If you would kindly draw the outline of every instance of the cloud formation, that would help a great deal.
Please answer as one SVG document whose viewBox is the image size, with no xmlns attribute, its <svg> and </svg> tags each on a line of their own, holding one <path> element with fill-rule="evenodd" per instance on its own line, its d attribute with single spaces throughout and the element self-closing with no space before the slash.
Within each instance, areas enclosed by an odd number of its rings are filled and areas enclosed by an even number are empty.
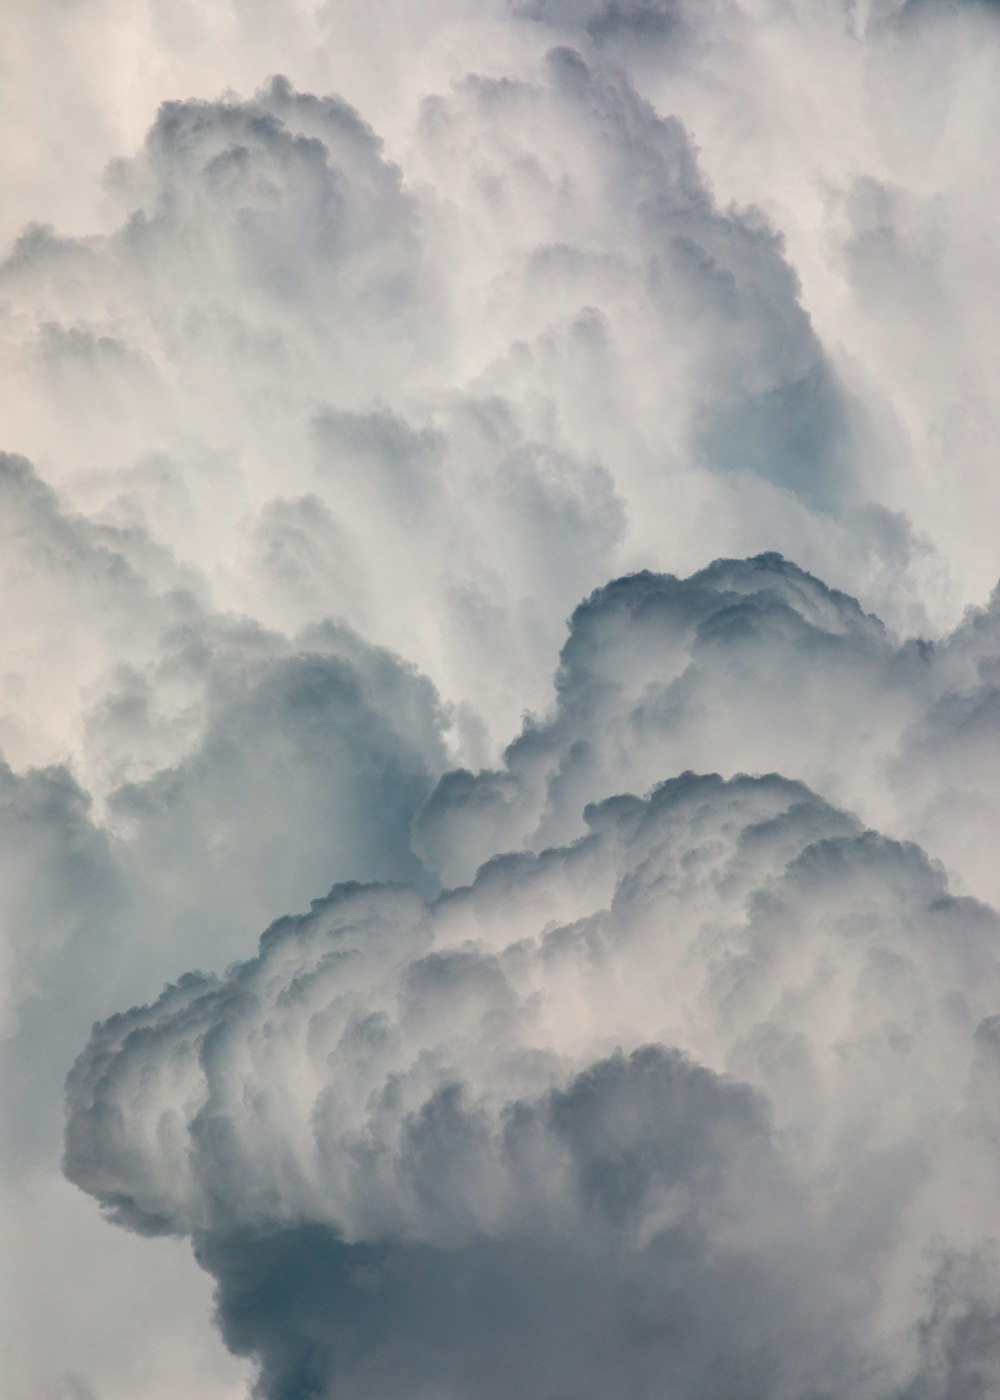
<svg viewBox="0 0 1000 1400">
<path fill-rule="evenodd" d="M 986 1233 L 997 1158 L 991 1095 L 1000 977 L 997 916 L 988 907 L 950 896 L 943 876 L 917 847 L 885 840 L 789 780 L 681 776 L 642 798 L 620 796 L 587 809 L 589 833 L 571 846 L 490 861 L 471 884 L 428 905 L 403 888 L 345 886 L 264 934 L 259 955 L 218 980 L 186 976 L 157 1001 L 101 1025 L 71 1075 L 66 1170 L 121 1221 L 140 1231 L 187 1233 L 219 1284 L 219 1319 L 230 1345 L 259 1358 L 261 1396 L 413 1394 L 659 1395 L 666 1377 L 676 1395 L 973 1395 L 991 1367 L 1000 1301 Z"/>
<path fill-rule="evenodd" d="M 153 1099 L 115 1100 L 141 1059 L 132 1039 L 78 1079 L 72 1171 L 132 1224 L 187 1233 L 220 1289 L 220 1322 L 233 1350 L 258 1359 L 264 1392 L 297 1396 L 327 1382 L 374 1397 L 408 1374 L 433 1393 L 528 1392 L 577 1357 L 576 1388 L 649 1390 L 668 1355 L 679 1394 L 826 1394 L 989 1395 L 995 1315 L 988 1158 L 991 912 L 996 904 L 996 543 L 997 354 L 996 7 L 892 0 L 448 0 L 441 2 L 10 0 L 0 15 L 0 421 L 0 963 L 1 1230 L 20 1271 L 16 1300 L 0 1319 L 5 1386 L 42 1400 L 236 1400 L 245 1374 L 211 1337 L 206 1286 L 181 1244 L 109 1229 L 59 1174 L 62 1079 L 95 1019 L 172 1046 L 179 1088 L 149 1049 Z M 314 1065 L 292 970 L 307 943 L 325 947 L 346 908 L 399 946 L 350 992 L 398 1032 Z M 769 1035 L 799 1013 L 757 997 L 751 963 L 798 988 L 762 913 L 779 894 L 807 984 L 801 1051 L 742 1046 L 736 985 Z M 190 1015 L 260 1112 L 259 1179 L 242 1101 L 176 1040 L 181 991 L 122 1022 L 107 1019 L 189 968 Z M 313 1139 L 347 1163 L 380 1073 L 405 1088 L 365 1176 L 304 1170 Z M 266 966 L 290 1072 L 303 1067 L 302 1097 L 270 1085 L 247 995 Z M 648 903 L 692 950 L 732 937 L 731 989 L 642 924 Z M 538 1021 L 580 960 L 576 929 L 609 985 Z M 365 882 L 283 925 L 257 961 L 226 974 L 257 929 L 350 881 Z M 673 831 L 687 873 L 635 866 L 641 831 Z M 747 834 L 773 798 L 798 836 L 765 858 Z M 863 1042 L 891 1110 L 876 1109 L 846 1048 Z M 327 1079 L 350 1098 L 336 1123 L 308 1126 Z M 182 1165 L 158 1185 L 147 1108 Z M 485 1291 L 501 1298 L 522 1359 L 501 1348 Z M 878 1048 L 889 1041 L 928 1081 L 919 1092 Z M 212 1075 L 224 1143 L 195 1102 Z M 300 990 L 323 1001 L 333 984 L 307 960 Z M 121 1122 L 89 1144 L 83 1124 L 118 1106 Z M 650 995 L 634 1009 L 612 972 L 619 964 Z M 256 1191 L 255 1205 L 224 1178 L 227 1152 Z M 844 872 L 820 878 L 813 850 L 837 848 Z M 956 993 L 951 1022 L 933 999 L 934 981 Z M 694 808 L 719 826 L 707 849 Z"/>
<path fill-rule="evenodd" d="M 302 93 L 278 78 L 248 100 L 172 101 L 163 105 L 138 154 L 111 165 L 106 186 L 119 220 L 107 234 L 79 238 L 31 224 L 0 266 L 0 291 L 18 311 L 7 324 L 9 430 L 71 505 L 111 529 L 141 535 L 224 607 L 289 631 L 335 615 L 425 668 L 448 700 L 475 708 L 494 747 L 510 733 L 521 705 L 544 703 L 544 678 L 565 617 L 580 596 L 624 569 L 659 563 L 665 553 L 694 568 L 704 556 L 690 545 L 710 520 L 714 552 L 776 547 L 870 586 L 880 604 L 897 609 L 918 549 L 904 523 L 870 507 L 857 467 L 878 446 L 866 407 L 844 382 L 812 326 L 779 235 L 758 208 L 720 205 L 706 181 L 684 122 L 646 102 L 624 71 L 549 38 L 522 76 L 469 73 L 418 105 L 410 169 L 389 160 L 379 136 L 345 101 Z"/>
<path fill-rule="evenodd" d="M 585 804 L 627 789 L 643 792 L 653 778 L 687 769 L 790 773 L 896 835 L 920 841 L 943 858 L 967 891 L 996 902 L 1000 895 L 989 837 L 998 819 L 990 775 L 997 696 L 998 615 L 996 594 L 986 607 L 970 611 L 956 631 L 935 641 L 897 638 L 857 603 L 774 553 L 745 560 L 720 560 L 687 579 L 645 572 L 614 581 L 594 593 L 573 613 L 556 680 L 556 705 L 549 716 L 528 719 L 496 770 L 447 773 L 417 819 L 417 846 L 450 883 L 467 880 L 497 849 L 541 849 L 579 835 Z"/>
</svg>

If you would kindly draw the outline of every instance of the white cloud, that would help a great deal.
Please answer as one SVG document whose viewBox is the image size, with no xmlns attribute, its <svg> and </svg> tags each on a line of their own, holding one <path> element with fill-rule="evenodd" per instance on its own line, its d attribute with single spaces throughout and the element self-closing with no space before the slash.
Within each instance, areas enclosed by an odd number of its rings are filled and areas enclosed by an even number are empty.
<svg viewBox="0 0 1000 1400">
<path fill-rule="evenodd" d="M 848 1375 L 852 1394 L 974 1394 L 945 1387 L 928 1352 L 980 1316 L 996 1331 L 1000 1299 L 986 1256 L 996 1159 L 993 1113 L 983 1076 L 993 1074 L 993 1011 L 1000 1002 L 997 916 L 987 907 L 950 898 L 942 875 L 917 848 L 886 841 L 787 780 L 683 776 L 656 790 L 648 801 L 621 796 L 591 810 L 589 835 L 573 846 L 487 864 L 472 887 L 427 906 L 402 889 L 348 887 L 265 933 L 259 956 L 218 982 L 190 976 L 146 1006 L 100 1026 L 69 1080 L 68 1173 L 134 1229 L 191 1234 L 219 1284 L 222 1327 L 263 1365 L 262 1394 L 297 1394 L 296 1385 L 360 1396 L 402 1384 L 456 1395 L 483 1383 L 488 1393 L 649 1395 L 653 1375 L 674 1374 L 679 1394 L 832 1394 Z M 967 1273 L 969 1293 L 942 1319 L 932 1294 L 948 1267 Z M 466 1330 L 455 1322 L 459 1282 L 490 1293 Z M 284 1281 L 295 1266 L 310 1271 L 305 1291 Z M 993 1364 L 968 1341 L 963 1366 Z"/>
<path fill-rule="evenodd" d="M 1000 891 L 990 838 L 999 817 L 991 782 L 997 706 L 998 599 L 969 613 L 955 632 L 935 641 L 900 640 L 854 601 L 773 553 L 748 560 L 720 560 L 686 580 L 644 572 L 612 582 L 581 604 L 573 615 L 557 675 L 557 703 L 550 715 L 529 718 L 498 769 L 447 774 L 417 820 L 417 846 L 450 883 L 467 880 L 497 849 L 538 849 L 579 835 L 585 805 L 625 789 L 644 791 L 652 779 L 687 769 L 791 773 L 898 837 L 920 840 L 945 860 L 965 891 L 998 902 Z"/>
<path fill-rule="evenodd" d="M 710 553 L 776 547 L 872 593 L 895 613 L 924 606 L 911 576 L 922 557 L 906 525 L 872 509 L 856 467 L 878 446 L 866 406 L 845 389 L 811 325 L 779 236 L 757 209 L 720 206 L 706 185 L 684 122 L 644 101 L 622 71 L 581 55 L 530 24 L 540 49 L 523 77 L 470 73 L 417 106 L 406 166 L 389 160 L 375 133 L 339 98 L 317 99 L 278 79 L 250 100 L 168 102 L 135 157 L 114 163 L 107 181 L 122 221 L 107 234 L 75 239 L 32 226 L 15 245 L 0 272 L 12 309 L 7 328 L 9 430 L 67 501 L 108 526 L 144 531 L 205 588 L 214 603 L 290 630 L 333 613 L 422 666 L 449 700 L 477 707 L 496 746 L 513 728 L 520 706 L 545 702 L 544 678 L 565 616 L 579 597 L 621 570 L 663 561 L 694 568 Z M 313 574 L 311 588 L 276 586 L 268 537 L 276 514 L 305 499 L 339 565 Z"/>
<path fill-rule="evenodd" d="M 209 0 L 11 0 L 0 16 L 0 244 L 0 755 L 0 933 L 5 1041 L 3 1224 L 24 1257 L 19 1316 L 4 1321 L 4 1372 L 18 1393 L 139 1400 L 242 1384 L 186 1294 L 181 1258 L 95 1228 L 57 1173 L 62 1075 L 89 1028 L 189 966 L 221 971 L 258 928 L 344 879 L 414 881 L 420 903 L 503 850 L 563 847 L 584 832 L 584 807 L 684 771 L 780 771 L 949 868 L 953 891 L 995 901 L 996 613 L 996 377 L 996 9 L 882 0 L 614 0 L 404 0 Z M 928 1320 L 921 1352 L 884 1362 L 915 1379 L 906 1400 L 987 1393 L 993 1266 L 961 1229 L 991 1209 L 978 1154 L 993 1128 L 961 1118 L 962 1160 L 934 1141 L 927 1198 L 953 1233 L 953 1253 L 914 1263 L 925 1233 L 917 1205 L 885 1246 L 901 1277 L 877 1276 L 886 1316 L 867 1316 L 793 1283 L 833 1236 L 790 1209 L 784 1283 L 758 1300 L 684 1253 L 682 1292 L 710 1330 L 724 1311 L 764 1330 L 787 1283 L 787 1395 L 821 1385 L 821 1355 L 873 1359 L 918 1316 Z M 342 1348 L 367 1335 L 383 1305 L 401 1320 L 445 1233 L 479 1218 L 476 1196 L 434 1204 L 433 1178 L 466 1183 L 485 1149 L 479 1106 L 443 1096 L 406 1152 L 428 1238 L 405 1266 L 374 1253 L 346 1294 L 315 1198 L 302 1237 L 200 1236 L 201 1257 L 227 1284 L 221 1318 L 231 1346 L 267 1354 L 271 1392 L 292 1395 L 313 1305 L 283 1269 L 354 1300 Z M 551 1228 L 550 1200 L 531 1196 L 559 1137 L 554 1098 L 586 1063 L 609 1063 L 581 1094 L 595 1123 L 609 1100 L 650 1093 L 770 1144 L 760 1180 L 743 1190 L 722 1167 L 702 1200 L 743 1218 L 795 1169 L 754 1096 L 732 1098 L 724 1070 L 799 1113 L 802 1061 L 771 1042 L 732 1055 L 626 1011 L 614 994 L 586 1013 L 606 1040 L 532 1090 L 486 1054 L 471 1070 L 528 1104 L 524 1130 L 542 1155 L 507 1194 Z M 601 1352 L 603 1292 L 579 1293 L 587 1272 L 505 1238 L 488 1257 L 462 1244 L 464 1286 L 517 1292 L 530 1264 L 542 1302 L 566 1292 L 534 1339 L 558 1370 L 576 1308 L 596 1339 L 590 1383 L 605 1395 L 623 1350 Z M 539 934 L 522 885 L 560 922 L 607 902 L 568 855 L 495 863 L 476 887 L 505 948 L 512 923 Z M 954 1092 L 970 1054 L 888 958 L 842 1001 L 817 999 L 806 1042 L 848 1004 L 916 1020 L 943 1058 L 927 1104 Z M 911 963 L 930 977 L 925 925 L 940 877 L 908 848 L 863 844 L 879 928 L 915 907 Z M 845 1190 L 871 1224 L 904 1208 L 910 1163 L 899 1156 Z M 619 1276 L 643 1337 L 664 1307 L 662 1260 Z M 712 1072 L 608 1059 L 642 1027 Z M 442 1011 L 433 977 L 418 986 L 429 1015 L 481 1014 L 498 982 L 457 986 Z M 470 1348 L 455 1361 L 521 1391 L 467 1311 Z M 695 1331 L 672 1345 L 684 1396 L 707 1375 Z M 800 887 L 793 920 L 813 950 L 826 895 Z M 84 1307 L 49 1244 L 54 1233 L 96 1280 Z M 926 1142 L 911 1090 L 893 1079 L 901 1142 Z M 259 1290 L 281 1276 L 289 1312 L 262 1340 Z M 978 1106 L 988 1103 L 989 1021 L 969 1072 Z M 388 1370 L 423 1365 L 417 1331 L 402 1330 Z M 385 1374 L 346 1360 L 357 1394 L 385 1394 Z M 750 1252 L 758 1280 L 776 1277 L 778 1241 Z M 704 1384 L 766 1390 L 762 1366 Z M 841 1111 L 866 1100 L 847 1077 L 829 1099 Z M 459 1302 L 438 1277 L 423 1316 Z M 705 565 L 779 550 L 813 576 L 769 559 Z M 117 1333 L 98 1294 L 131 1306 Z M 591 874 L 611 883 L 622 873 L 605 850 Z M 264 1192 L 288 1183 L 266 1153 Z M 880 1376 L 866 1371 L 851 1392 L 879 1394 Z M 576 608 L 555 690 L 552 668 Z M 464 1146 L 439 1154 L 449 1124 Z M 563 894 L 544 884 L 572 864 Z"/>
</svg>

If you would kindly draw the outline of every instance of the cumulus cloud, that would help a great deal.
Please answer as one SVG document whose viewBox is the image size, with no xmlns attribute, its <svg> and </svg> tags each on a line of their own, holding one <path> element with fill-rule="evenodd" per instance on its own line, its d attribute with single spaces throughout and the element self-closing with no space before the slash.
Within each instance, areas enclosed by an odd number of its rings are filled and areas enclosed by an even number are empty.
<svg viewBox="0 0 1000 1400">
<path fill-rule="evenodd" d="M 5 986 L 3 1028 L 17 1073 L 5 1086 L 21 1105 L 7 1150 L 22 1153 L 39 1137 L 49 1152 L 58 1129 L 58 1087 L 67 1057 L 97 1010 L 141 993 L 151 976 L 166 977 L 179 957 L 218 968 L 244 948 L 245 926 L 306 902 L 311 891 L 348 876 L 433 883 L 409 848 L 411 821 L 445 763 L 443 712 L 431 683 L 389 653 L 370 647 L 348 629 L 330 623 L 289 640 L 250 621 L 210 614 L 188 593 L 149 596 L 120 553 L 105 545 L 70 555 L 73 610 L 93 607 L 92 586 L 124 599 L 150 627 L 128 662 L 106 663 L 81 722 L 78 762 L 0 772 L 0 856 L 4 868 Z M 98 643 L 78 655 L 89 665 L 100 657 L 100 636 L 80 630 Z M 59 583 L 62 560 L 48 559 L 45 577 Z M 83 788 L 74 768 L 91 779 L 94 795 Z M 44 672 L 28 668 L 28 679 L 41 686 Z"/>
<path fill-rule="evenodd" d="M 207 588 L 214 603 L 290 631 L 333 614 L 423 666 L 450 701 L 475 705 L 495 746 L 510 732 L 522 704 L 538 705 L 563 618 L 579 597 L 617 573 L 671 556 L 694 568 L 704 557 L 690 545 L 711 518 L 714 551 L 775 547 L 869 586 L 883 605 L 898 609 L 921 550 L 904 524 L 871 509 L 857 469 L 878 444 L 867 408 L 843 381 L 812 325 L 779 234 L 758 207 L 721 204 L 711 192 L 684 121 L 644 100 L 625 71 L 532 24 L 539 51 L 511 76 L 472 71 L 419 102 L 407 164 L 390 159 L 380 137 L 346 101 L 303 93 L 277 78 L 251 98 L 166 102 L 136 155 L 113 162 L 106 181 L 118 224 L 82 239 L 34 223 L 0 264 L 0 288 L 13 309 L 4 331 L 8 428 L 67 502 L 107 528 L 143 532 Z"/>
<path fill-rule="evenodd" d="M 729 774 L 775 770 L 795 774 L 824 794 L 901 837 L 919 840 L 945 859 L 965 890 L 996 902 L 1000 897 L 990 840 L 998 818 L 990 777 L 997 699 L 998 599 L 969 613 L 954 632 L 936 640 L 900 639 L 850 598 L 773 553 L 746 560 L 719 560 L 686 580 L 647 572 L 616 580 L 592 594 L 573 614 L 557 677 L 555 707 L 549 716 L 529 718 L 496 770 L 448 772 L 418 817 L 417 846 L 450 883 L 465 880 L 497 849 L 538 849 L 579 835 L 585 804 L 627 788 L 643 792 L 659 774 L 716 767 Z"/>
<path fill-rule="evenodd" d="M 651 1395 L 748 1394 L 977 1394 L 948 1377 L 944 1355 L 964 1328 L 963 1373 L 989 1373 L 1000 1302 L 987 1232 L 997 1148 L 989 1095 L 1000 984 L 997 916 L 988 907 L 950 896 L 944 876 L 917 847 L 886 840 L 789 780 L 681 776 L 641 798 L 619 796 L 588 809 L 589 833 L 571 846 L 490 861 L 471 884 L 428 905 L 403 888 L 345 886 L 264 934 L 259 955 L 218 981 L 187 976 L 157 1001 L 101 1025 L 71 1075 L 66 1170 L 123 1222 L 142 1231 L 188 1233 L 219 1284 L 219 1319 L 230 1344 L 259 1358 L 261 1395 L 421 1393 Z"/>
<path fill-rule="evenodd" d="M 206 604 L 205 590 L 138 526 L 120 529 L 67 513 L 23 458 L 0 457 L 0 485 L 5 497 L 4 603 L 16 617 L 5 654 L 5 747 L 23 771 L 5 770 L 10 812 L 4 849 L 12 891 L 37 885 L 28 851 L 38 845 L 55 869 L 41 884 L 85 919 L 90 886 L 107 878 L 83 879 L 83 864 L 115 866 L 117 880 L 188 883 L 191 907 L 214 919 L 239 886 L 258 912 L 279 910 L 335 877 L 408 878 L 420 872 L 409 848 L 409 822 L 444 764 L 447 717 L 431 684 L 411 666 L 331 620 L 288 637 L 245 617 L 217 613 Z M 24 940 L 25 955 L 37 962 L 58 939 L 66 921 L 53 912 L 42 919 L 45 934 Z M 183 900 L 175 889 L 167 902 L 167 918 L 183 921 Z M 222 882 L 228 887 L 220 902 L 210 892 Z"/>
<path fill-rule="evenodd" d="M 349 876 L 430 880 L 410 848 L 410 821 L 445 764 L 446 715 L 430 682 L 396 657 L 330 620 L 290 637 L 208 606 L 205 587 L 137 526 L 114 527 L 68 512 L 23 458 L 0 458 L 0 488 L 4 496 L 4 604 L 12 621 L 5 653 L 5 747 L 18 764 L 0 768 L 0 837 L 4 1063 L 0 1095 L 7 1132 L 0 1161 L 4 1234 L 13 1256 L 32 1255 L 19 1274 L 23 1297 L 3 1318 L 14 1389 L 55 1396 L 100 1384 L 99 1394 L 215 1395 L 232 1382 L 202 1335 L 209 1306 L 175 1257 L 160 1256 L 157 1274 L 129 1250 L 97 1241 L 79 1206 L 55 1189 L 64 1072 L 94 1018 L 144 995 L 181 962 L 219 968 L 245 947 L 245 929 L 307 902 L 312 891 Z M 87 1259 L 99 1286 L 84 1319 L 76 1286 L 43 1242 L 57 1238 Z M 158 1328 L 140 1356 L 122 1358 L 109 1380 L 108 1356 L 118 1356 L 115 1319 L 129 1317 L 136 1337 Z M 53 1342 L 44 1301 L 56 1314 L 70 1317 Z M 62 1387 L 60 1367 L 79 1378 Z"/>
<path fill-rule="evenodd" d="M 183 1273 L 186 1248 L 108 1230 L 59 1175 L 60 1084 L 95 1018 L 107 1062 L 77 1071 L 71 1169 L 133 1226 L 187 1233 L 214 1279 L 227 1342 L 259 1364 L 263 1392 L 387 1394 L 402 1374 L 425 1393 L 531 1392 L 576 1356 L 575 1391 L 646 1393 L 668 1357 L 678 1393 L 871 1394 L 989 1394 L 995 1313 L 987 1180 L 992 1030 L 990 948 L 995 872 L 996 580 L 996 61 L 996 9 L 883 0 L 525 0 L 212 2 L 11 0 L 0 16 L 0 419 L 0 884 L 4 1122 L 0 1217 L 20 1267 L 18 1310 L 2 1321 L 5 1384 L 19 1394 L 153 1400 L 240 1393 L 241 1379 L 207 1330 L 206 1279 Z M 345 994 L 376 1019 L 327 1046 L 325 1023 L 296 1042 L 310 996 L 341 1005 L 303 947 L 355 947 L 337 920 L 356 918 L 393 944 Z M 271 1082 L 248 997 L 266 968 L 294 1094 Z M 872 1146 L 879 1110 L 844 1066 L 880 1015 L 897 1029 L 869 1034 L 896 1154 Z M 753 966 L 796 984 L 782 937 L 814 968 L 799 1020 L 754 989 Z M 257 960 L 225 974 L 254 931 L 346 881 L 365 882 L 281 926 Z M 735 858 L 770 801 L 786 810 L 789 848 Z M 688 852 L 684 874 L 629 864 L 655 827 Z M 947 1151 L 877 1037 L 925 1074 Z M 401 1095 L 357 1164 L 379 1074 Z M 166 1184 L 151 1173 L 153 1116 L 180 1165 Z M 151 1010 L 108 1021 L 185 968 L 200 967 Z M 476 1298 L 500 1296 L 518 1356 Z M 956 934 L 949 964 L 929 933 L 937 911 Z M 728 948 L 730 990 L 697 960 Z M 955 992 L 950 1022 L 928 991 L 934 977 Z M 607 987 L 583 986 L 581 938 Z M 694 809 L 723 824 L 704 850 Z M 341 1167 L 327 1178 L 309 1155 L 317 1142 Z M 258 1176 L 247 1107 L 260 1114 Z M 193 1045 L 223 1046 L 200 1069 Z"/>
</svg>

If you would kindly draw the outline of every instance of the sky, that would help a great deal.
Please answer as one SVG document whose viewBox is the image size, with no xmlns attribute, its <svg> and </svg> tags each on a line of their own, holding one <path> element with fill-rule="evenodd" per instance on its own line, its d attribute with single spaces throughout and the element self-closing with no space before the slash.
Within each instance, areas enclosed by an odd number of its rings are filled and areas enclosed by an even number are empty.
<svg viewBox="0 0 1000 1400">
<path fill-rule="evenodd" d="M 1000 1392 L 1000 549 L 1000 249 L 997 244 L 1000 9 L 974 0 L 83 0 L 5 0 L 0 18 L 0 997 L 0 1395 L 23 1400 L 984 1400 Z"/>
</svg>

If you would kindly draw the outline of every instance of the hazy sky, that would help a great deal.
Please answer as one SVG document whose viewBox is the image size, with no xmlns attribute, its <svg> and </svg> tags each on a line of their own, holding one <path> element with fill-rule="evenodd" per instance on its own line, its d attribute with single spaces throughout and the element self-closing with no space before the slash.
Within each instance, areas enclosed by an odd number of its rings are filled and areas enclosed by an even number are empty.
<svg viewBox="0 0 1000 1400">
<path fill-rule="evenodd" d="M 0 1395 L 35 1400 L 981 1400 L 1000 1393 L 1000 554 L 1000 165 L 1000 9 L 970 0 L 5 0 L 0 18 L 0 1014 Z"/>
</svg>

